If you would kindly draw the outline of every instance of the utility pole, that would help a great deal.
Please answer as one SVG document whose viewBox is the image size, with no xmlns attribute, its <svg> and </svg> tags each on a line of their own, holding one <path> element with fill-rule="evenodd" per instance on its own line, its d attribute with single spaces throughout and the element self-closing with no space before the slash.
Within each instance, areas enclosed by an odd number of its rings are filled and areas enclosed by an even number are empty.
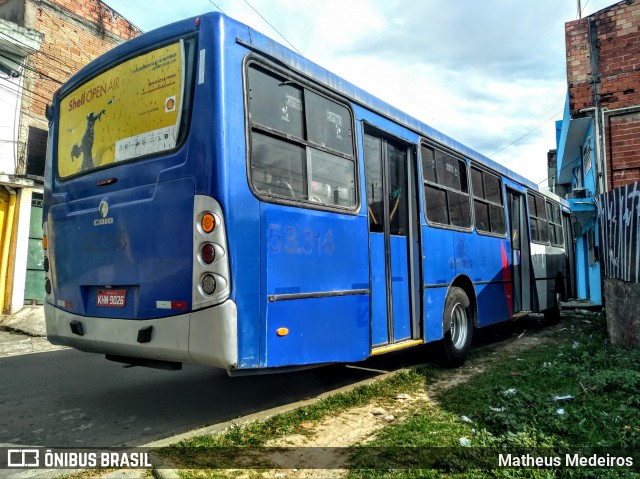
<svg viewBox="0 0 640 479">
<path fill-rule="evenodd" d="M 581 19 L 581 0 L 577 0 L 577 11 L 578 19 Z"/>
</svg>

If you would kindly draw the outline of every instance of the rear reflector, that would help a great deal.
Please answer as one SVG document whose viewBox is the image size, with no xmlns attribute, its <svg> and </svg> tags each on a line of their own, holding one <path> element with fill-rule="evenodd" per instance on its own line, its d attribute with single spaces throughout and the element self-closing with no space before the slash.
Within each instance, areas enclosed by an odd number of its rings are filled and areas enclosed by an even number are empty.
<svg viewBox="0 0 640 479">
<path fill-rule="evenodd" d="M 187 308 L 187 301 L 156 301 L 156 308 L 159 309 L 184 310 L 188 309 Z"/>
</svg>

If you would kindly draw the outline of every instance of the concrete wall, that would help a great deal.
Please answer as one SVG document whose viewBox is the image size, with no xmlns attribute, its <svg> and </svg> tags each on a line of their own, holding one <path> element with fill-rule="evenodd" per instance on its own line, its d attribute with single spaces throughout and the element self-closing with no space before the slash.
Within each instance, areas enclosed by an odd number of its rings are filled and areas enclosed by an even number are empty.
<svg viewBox="0 0 640 479">
<path fill-rule="evenodd" d="M 640 311 L 640 284 L 627 282 L 618 279 L 604 278 L 604 292 L 607 315 L 607 322 L 608 332 L 612 343 L 625 346 L 640 347 L 640 316 L 637 311 Z"/>
<path fill-rule="evenodd" d="M 612 341 L 617 344 L 640 347 L 640 264 L 640 183 L 633 183 L 608 192 L 598 197 L 600 232 L 602 240 L 603 286 L 609 333 Z"/>
<path fill-rule="evenodd" d="M 17 150 L 19 126 L 19 115 L 21 98 L 22 77 L 16 78 L 9 78 L 0 74 L 0 172 L 12 175 L 16 173 L 17 157 Z"/>
</svg>

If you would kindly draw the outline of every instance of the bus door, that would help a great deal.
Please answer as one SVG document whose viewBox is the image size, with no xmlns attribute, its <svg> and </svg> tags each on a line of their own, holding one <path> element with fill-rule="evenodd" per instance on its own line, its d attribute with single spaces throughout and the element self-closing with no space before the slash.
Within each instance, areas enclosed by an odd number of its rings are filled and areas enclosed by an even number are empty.
<svg viewBox="0 0 640 479">
<path fill-rule="evenodd" d="M 419 317 L 419 296 L 417 290 L 419 272 L 418 251 L 417 205 L 415 183 L 414 153 L 410 146 L 400 140 L 368 131 L 364 136 L 364 153 L 366 190 L 370 248 L 372 345 L 374 353 L 382 347 L 409 340 L 420 338 Z"/>
<path fill-rule="evenodd" d="M 515 317 L 518 313 L 528 312 L 532 312 L 531 284 L 530 247 L 527 221 L 528 217 L 525 206 L 525 195 L 511 189 L 507 189 L 507 199 L 509 211 L 510 225 L 511 251 L 512 249 L 511 267 L 513 286 L 513 312 Z"/>
</svg>

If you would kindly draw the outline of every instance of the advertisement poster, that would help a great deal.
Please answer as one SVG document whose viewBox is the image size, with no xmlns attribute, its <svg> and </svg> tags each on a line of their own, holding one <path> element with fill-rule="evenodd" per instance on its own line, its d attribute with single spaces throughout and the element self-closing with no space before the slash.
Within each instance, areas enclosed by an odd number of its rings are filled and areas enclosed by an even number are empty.
<svg viewBox="0 0 640 479">
<path fill-rule="evenodd" d="M 60 113 L 58 151 L 58 174 L 63 178 L 110 164 L 173 149 L 176 145 L 180 123 L 183 89 L 183 47 L 180 41 L 129 60 L 92 79 L 62 99 L 60 105 Z"/>
</svg>

